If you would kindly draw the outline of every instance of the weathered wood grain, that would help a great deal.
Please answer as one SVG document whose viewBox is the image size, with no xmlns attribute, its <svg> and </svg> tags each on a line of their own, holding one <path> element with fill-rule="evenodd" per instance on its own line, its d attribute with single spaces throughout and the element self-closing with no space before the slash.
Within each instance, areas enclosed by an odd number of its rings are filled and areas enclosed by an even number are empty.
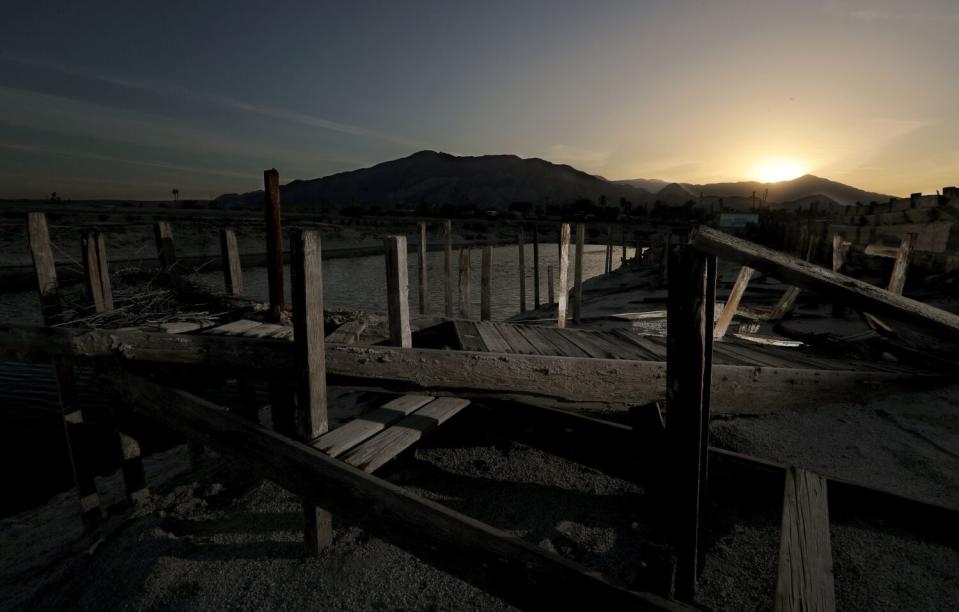
<svg viewBox="0 0 959 612">
<path fill-rule="evenodd" d="M 386 267 L 388 316 L 390 333 L 390 341 L 392 345 L 407 348 L 412 347 L 412 340 L 409 313 L 409 291 L 408 282 L 406 236 L 388 236 L 384 239 Z"/>
<path fill-rule="evenodd" d="M 225 292 L 230 295 L 237 296 L 242 295 L 244 289 L 242 272 L 236 236 L 234 230 L 227 228 L 221 228 L 219 234 L 221 253 L 222 265 L 224 276 Z"/>
</svg>

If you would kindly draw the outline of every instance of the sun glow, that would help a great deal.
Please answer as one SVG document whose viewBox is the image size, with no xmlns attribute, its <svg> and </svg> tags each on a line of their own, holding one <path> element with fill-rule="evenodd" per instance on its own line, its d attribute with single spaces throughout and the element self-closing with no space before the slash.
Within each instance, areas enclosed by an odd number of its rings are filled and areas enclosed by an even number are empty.
<svg viewBox="0 0 959 612">
<path fill-rule="evenodd" d="M 774 160 L 765 160 L 755 165 L 753 173 L 757 180 L 768 183 L 789 180 L 796 178 L 806 173 L 806 168 L 802 163 L 794 160 L 772 159 Z"/>
</svg>

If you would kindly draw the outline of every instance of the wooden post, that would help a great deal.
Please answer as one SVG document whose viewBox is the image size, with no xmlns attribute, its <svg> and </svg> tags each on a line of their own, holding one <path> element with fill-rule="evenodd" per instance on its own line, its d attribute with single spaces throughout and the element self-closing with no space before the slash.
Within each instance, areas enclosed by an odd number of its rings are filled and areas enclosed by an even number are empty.
<svg viewBox="0 0 959 612">
<path fill-rule="evenodd" d="M 909 259 L 915 242 L 917 237 L 916 233 L 906 233 L 903 238 L 898 250 L 894 266 L 887 289 L 891 292 L 902 295 L 905 284 Z"/>
<path fill-rule="evenodd" d="M 518 259 L 519 293 L 519 312 L 522 313 L 526 312 L 526 305 L 527 301 L 526 286 L 525 252 L 524 233 L 524 228 L 520 226 L 517 233 Z"/>
<path fill-rule="evenodd" d="M 428 313 L 428 288 L 427 265 L 427 230 L 426 223 L 418 223 L 419 234 L 418 265 L 419 297 L 419 311 L 422 316 Z"/>
<path fill-rule="evenodd" d="M 547 275 L 548 303 L 551 305 L 555 303 L 554 286 L 553 269 L 552 265 L 547 265 Z"/>
<path fill-rule="evenodd" d="M 83 414 L 77 402 L 77 393 L 74 367 L 64 360 L 54 359 L 53 364 L 66 441 L 74 482 L 79 498 L 83 523 L 89 528 L 98 523 L 102 517 L 100 499 L 95 485 L 94 474 L 88 463 L 84 459 L 79 446 L 79 426 L 83 424 Z M 28 240 L 36 275 L 44 325 L 49 326 L 59 323 L 61 318 L 61 306 L 54 257 L 50 243 L 47 223 L 44 213 L 28 213 Z"/>
<path fill-rule="evenodd" d="M 470 288 L 470 252 L 469 248 L 464 246 L 460 248 L 459 263 L 459 295 L 460 317 L 466 320 L 471 319 Z"/>
<path fill-rule="evenodd" d="M 222 263 L 226 293 L 233 296 L 240 296 L 244 291 L 243 282 L 242 271 L 235 232 L 229 228 L 222 228 L 219 233 Z"/>
<path fill-rule="evenodd" d="M 172 269 L 176 262 L 176 258 L 173 238 L 172 227 L 169 222 L 162 221 L 154 223 L 154 232 L 155 242 L 161 271 L 168 272 Z"/>
<path fill-rule="evenodd" d="M 283 261 L 283 245 L 280 202 L 279 179 L 277 169 L 264 170 L 265 199 L 264 206 L 267 255 L 267 265 L 270 308 L 270 319 L 276 323 L 281 321 L 284 304 Z"/>
<path fill-rule="evenodd" d="M 444 255 L 445 304 L 445 315 L 448 319 L 453 317 L 454 294 L 452 276 L 452 235 L 451 220 L 446 220 L 443 224 L 445 246 Z"/>
<path fill-rule="evenodd" d="M 99 265 L 101 293 L 103 297 L 104 311 L 112 311 L 114 307 L 112 292 L 112 286 L 109 269 L 109 264 L 106 253 L 105 238 L 102 233 L 97 233 L 96 241 L 98 265 Z"/>
<path fill-rule="evenodd" d="M 481 281 L 481 320 L 487 321 L 491 319 L 491 288 L 492 266 L 493 251 L 491 245 L 485 245 L 482 250 Z"/>
<path fill-rule="evenodd" d="M 325 374 L 324 320 L 322 274 L 321 242 L 319 234 L 314 231 L 302 231 L 293 236 L 291 247 L 291 263 L 294 341 L 298 370 L 298 379 L 295 418 L 295 429 L 297 437 L 307 444 L 328 431 L 327 398 Z M 332 519 L 329 513 L 304 500 L 303 507 L 305 522 L 305 542 L 308 554 L 315 555 L 332 543 Z"/>
<path fill-rule="evenodd" d="M 540 273 L 539 250 L 538 228 L 534 223 L 533 228 L 533 272 L 534 294 L 534 308 L 537 309 L 541 306 L 540 285 Z"/>
<path fill-rule="evenodd" d="M 390 341 L 392 345 L 407 348 L 412 348 L 408 301 L 407 245 L 405 236 L 390 235 L 384 239 L 387 279 L 387 298 L 390 335 Z"/>
<path fill-rule="evenodd" d="M 566 328 L 568 297 L 568 277 L 569 257 L 570 235 L 570 225 L 564 223 L 561 227 L 559 246 L 560 255 L 559 258 L 559 273 L 557 299 L 558 297 L 557 318 L 557 323 L 559 328 Z"/>
<path fill-rule="evenodd" d="M 576 228 L 576 246 L 574 276 L 574 288 L 573 319 L 578 325 L 581 321 L 583 269 L 583 257 L 585 242 L 585 224 L 579 223 Z"/>
<path fill-rule="evenodd" d="M 836 232 L 833 236 L 832 247 L 832 270 L 835 272 L 841 272 L 844 265 L 846 251 L 843 244 L 843 235 Z M 843 304 L 839 302 L 833 302 L 833 308 L 832 313 L 834 318 L 845 318 L 845 308 Z"/>
<path fill-rule="evenodd" d="M 735 282 L 724 305 L 723 309 L 713 329 L 712 336 L 716 340 L 724 337 L 730 324 L 738 309 L 739 304 L 744 293 L 753 274 L 753 270 L 746 266 L 742 266 Z"/>
<path fill-rule="evenodd" d="M 667 434 L 671 451 L 672 483 L 668 515 L 671 519 L 671 537 L 677 560 L 676 579 L 677 597 L 691 601 L 695 595 L 697 572 L 702 481 L 706 476 L 702 471 L 703 426 L 708 422 L 708 399 L 709 395 L 707 367 L 711 362 L 708 354 L 711 348 L 707 311 L 714 306 L 709 303 L 709 277 L 706 255 L 684 244 L 670 246 L 667 333 Z"/>
<path fill-rule="evenodd" d="M 99 265 L 99 260 L 97 232 L 93 231 L 84 231 L 81 237 L 82 262 L 84 270 L 84 282 L 90 302 L 94 305 L 95 312 L 100 313 L 105 311 L 101 272 Z"/>
</svg>

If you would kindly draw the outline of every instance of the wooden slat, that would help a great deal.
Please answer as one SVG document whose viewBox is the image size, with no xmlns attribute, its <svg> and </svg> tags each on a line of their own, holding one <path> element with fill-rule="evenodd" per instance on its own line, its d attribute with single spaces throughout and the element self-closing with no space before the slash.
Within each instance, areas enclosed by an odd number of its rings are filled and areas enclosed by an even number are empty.
<svg viewBox="0 0 959 612">
<path fill-rule="evenodd" d="M 779 612 L 827 612 L 836 610 L 835 600 L 826 481 L 823 477 L 803 469 L 791 468 L 786 471 L 782 518 L 782 524 L 775 609 Z"/>
<path fill-rule="evenodd" d="M 558 331 L 558 328 L 548 328 L 537 329 L 535 331 L 556 347 L 556 355 L 578 358 L 587 358 L 591 356 L 575 344 L 566 339 L 563 334 Z"/>
<path fill-rule="evenodd" d="M 286 327 L 282 325 L 269 323 L 262 323 L 254 327 L 245 330 L 239 334 L 244 337 L 261 338 L 272 337 L 277 331 Z"/>
<path fill-rule="evenodd" d="M 391 425 L 435 399 L 431 396 L 417 395 L 405 395 L 394 399 L 375 409 L 321 436 L 311 444 L 315 447 L 333 457 L 336 457 L 366 440 Z"/>
<path fill-rule="evenodd" d="M 434 400 L 385 430 L 348 451 L 341 457 L 343 461 L 368 473 L 373 472 L 421 439 L 424 434 L 441 425 L 469 404 L 468 400 L 457 398 L 442 397 Z"/>
<path fill-rule="evenodd" d="M 613 334 L 625 342 L 631 343 L 637 350 L 643 360 L 658 361 L 665 359 L 665 349 L 652 344 L 648 342 L 639 334 L 631 330 L 618 328 L 611 331 Z"/>
<path fill-rule="evenodd" d="M 489 322 L 481 322 L 475 322 L 476 329 L 486 347 L 486 351 L 496 353 L 507 353 L 512 352 L 510 346 L 500 334 L 497 325 Z"/>
<path fill-rule="evenodd" d="M 477 351 L 486 351 L 487 349 L 473 321 L 454 321 L 454 328 L 462 350 Z"/>
<path fill-rule="evenodd" d="M 604 347 L 592 341 L 590 336 L 579 330 L 571 330 L 567 329 L 560 332 L 565 338 L 588 354 L 592 358 L 606 359 L 611 358 L 616 359 L 615 355 L 611 356 L 608 350 Z"/>
<path fill-rule="evenodd" d="M 506 341 L 510 348 L 510 352 L 519 354 L 534 355 L 539 354 L 539 351 L 523 336 L 518 331 L 514 325 L 508 324 L 495 324 L 502 338 Z"/>
<path fill-rule="evenodd" d="M 523 325 L 516 325 L 512 328 L 518 333 L 536 350 L 536 354 L 545 355 L 558 355 L 562 354 L 557 350 L 556 346 L 547 340 L 539 331 L 535 326 Z"/>
</svg>

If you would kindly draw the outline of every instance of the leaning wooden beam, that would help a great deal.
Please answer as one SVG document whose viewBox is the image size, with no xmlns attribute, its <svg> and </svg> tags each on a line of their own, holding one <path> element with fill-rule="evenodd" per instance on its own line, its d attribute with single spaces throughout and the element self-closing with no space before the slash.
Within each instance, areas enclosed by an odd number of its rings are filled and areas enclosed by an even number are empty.
<svg viewBox="0 0 959 612">
<path fill-rule="evenodd" d="M 716 322 L 712 333 L 715 339 L 719 339 L 724 337 L 733 318 L 737 311 L 742 297 L 754 272 L 750 267 L 742 266 L 736 280 L 728 296 L 721 313 Z"/>
<path fill-rule="evenodd" d="M 259 474 L 317 504 L 321 504 L 382 539 L 396 545 L 434 565 L 523 608 L 565 607 L 653 610 L 683 610 L 690 609 L 677 602 L 646 593 L 631 591 L 616 585 L 597 574 L 534 545 L 334 459 L 316 449 L 260 427 L 200 398 L 118 370 L 113 378 L 117 391 L 142 413 L 170 427 L 248 465 Z"/>
<path fill-rule="evenodd" d="M 804 469 L 790 468 L 786 471 L 783 503 L 781 537 L 775 607 L 778 612 L 832 611 L 836 610 L 835 599 L 826 479 Z"/>
<path fill-rule="evenodd" d="M 390 339 L 392 345 L 407 348 L 412 347 L 408 300 L 408 279 L 406 237 L 393 235 L 384 238 L 387 284 L 387 299 Z"/>
<path fill-rule="evenodd" d="M 98 523 L 102 517 L 100 499 L 96 488 L 93 471 L 78 447 L 78 428 L 84 421 L 82 411 L 78 403 L 75 372 L 73 365 L 67 362 L 64 355 L 51 355 L 49 359 L 53 365 L 64 428 L 68 454 L 81 508 L 81 516 L 85 525 L 91 527 Z M 54 259 L 45 214 L 33 212 L 28 214 L 27 236 L 35 270 L 44 324 L 49 326 L 61 322 L 61 305 Z"/>
<path fill-rule="evenodd" d="M 516 399 L 557 407 L 579 408 L 586 404 L 619 407 L 656 401 L 665 397 L 665 363 L 656 362 L 367 346 L 326 346 L 327 376 L 359 388 L 412 392 L 426 390 L 432 394 L 474 398 L 495 397 Z M 13 361 L 44 362 L 54 358 L 122 358 L 132 363 L 219 367 L 233 377 L 240 373 L 276 381 L 289 381 L 296 366 L 292 343 L 284 340 L 207 335 L 184 335 L 116 330 L 77 330 L 0 324 L 0 358 Z M 762 414 L 826 402 L 856 400 L 888 394 L 892 389 L 926 388 L 949 381 L 949 377 L 886 372 L 800 369 L 730 365 L 714 365 L 710 407 L 714 413 L 739 414 Z M 768 397 L 777 397 L 775 405 L 769 404 Z"/>
<path fill-rule="evenodd" d="M 690 241 L 694 247 L 728 261 L 734 261 L 761 271 L 782 281 L 846 304 L 860 310 L 903 320 L 934 333 L 945 334 L 954 338 L 959 337 L 959 316 L 914 300 L 906 298 L 850 277 L 839 274 L 789 255 L 755 244 L 708 227 L 700 227 L 693 234 Z"/>
<path fill-rule="evenodd" d="M 568 292 L 568 277 L 569 257 L 570 235 L 570 225 L 564 223 L 561 227 L 559 246 L 559 274 L 557 292 L 557 326 L 565 329 L 567 320 Z"/>
<path fill-rule="evenodd" d="M 672 542 L 676 556 L 676 591 L 679 598 L 690 601 L 695 598 L 697 576 L 702 480 L 707 476 L 703 471 L 703 424 L 708 422 L 708 415 L 703 415 L 709 404 L 707 373 L 711 360 L 707 353 L 712 349 L 709 340 L 711 331 L 707 326 L 707 309 L 714 307 L 709 303 L 707 256 L 686 245 L 674 245 L 669 250 L 669 292 L 667 328 L 667 367 L 666 400 L 669 413 L 666 432 L 669 443 L 671 472 L 669 501 Z"/>
<path fill-rule="evenodd" d="M 273 322 L 280 322 L 284 305 L 283 260 L 283 242 L 280 203 L 279 177 L 276 169 L 264 170 L 264 183 L 265 189 L 264 212 L 266 239 L 268 284 L 270 307 L 270 317 Z"/>
<path fill-rule="evenodd" d="M 227 228 L 222 228 L 219 233 L 222 263 L 224 278 L 225 290 L 228 295 L 239 296 L 244 292 L 242 271 L 239 254 L 236 236 L 234 230 Z"/>
<path fill-rule="evenodd" d="M 291 263 L 294 342 L 297 364 L 297 388 L 295 422 L 296 437 L 305 443 L 309 443 L 328 431 L 327 398 L 325 363 L 322 264 L 320 235 L 314 231 L 302 231 L 293 236 L 291 243 Z M 304 499 L 302 506 L 305 520 L 304 539 L 308 554 L 315 556 L 332 543 L 332 518 L 330 513 Z"/>
</svg>

